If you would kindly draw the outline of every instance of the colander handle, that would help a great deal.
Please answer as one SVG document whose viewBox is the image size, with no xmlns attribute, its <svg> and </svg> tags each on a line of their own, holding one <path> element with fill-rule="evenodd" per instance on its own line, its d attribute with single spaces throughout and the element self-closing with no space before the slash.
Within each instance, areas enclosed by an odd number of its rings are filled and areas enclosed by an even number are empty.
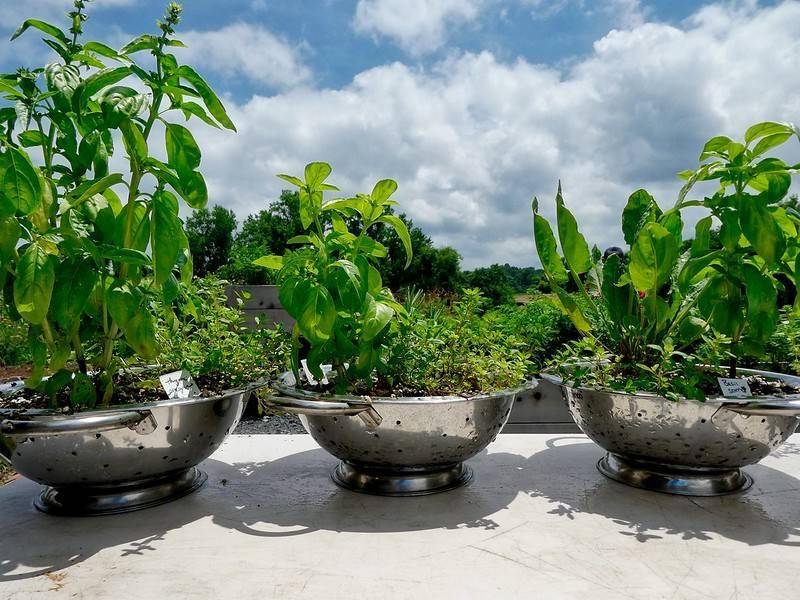
<svg viewBox="0 0 800 600">
<path fill-rule="evenodd" d="M 127 411 L 99 414 L 94 415 L 90 413 L 84 416 L 77 416 L 49 417 L 42 419 L 23 420 L 19 419 L 7 419 L 0 421 L 0 433 L 7 434 L 38 436 L 80 433 L 96 433 L 124 428 L 130 428 L 138 433 L 146 435 L 155 430 L 155 421 L 151 412 L 147 410 L 140 411 Z"/>
<path fill-rule="evenodd" d="M 779 400 L 759 402 L 752 402 L 744 404 L 725 404 L 724 408 L 733 412 L 746 415 L 761 416 L 789 416 L 800 417 L 800 399 L 794 399 L 792 400 Z"/>
<path fill-rule="evenodd" d="M 356 402 L 324 401 L 274 395 L 266 395 L 263 400 L 289 412 L 296 414 L 300 414 L 324 416 L 359 416 L 369 428 L 377 428 L 383 420 L 372 405 L 364 401 Z"/>
</svg>

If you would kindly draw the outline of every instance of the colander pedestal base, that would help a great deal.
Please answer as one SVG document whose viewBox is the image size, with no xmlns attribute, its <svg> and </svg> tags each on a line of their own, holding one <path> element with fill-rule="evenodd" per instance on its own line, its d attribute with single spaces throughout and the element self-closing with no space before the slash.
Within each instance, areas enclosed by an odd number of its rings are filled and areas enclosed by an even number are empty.
<svg viewBox="0 0 800 600">
<path fill-rule="evenodd" d="M 435 470 L 377 469 L 342 461 L 334 470 L 331 475 L 334 482 L 344 488 L 361 493 L 384 496 L 417 496 L 433 494 L 458 488 L 470 482 L 473 477 L 472 469 L 462 463 Z"/>
<path fill-rule="evenodd" d="M 145 479 L 127 484 L 121 484 L 95 487 L 81 486 L 57 488 L 48 486 L 34 501 L 36 508 L 46 513 L 67 516 L 96 516 L 136 511 L 169 502 L 187 495 L 199 489 L 207 481 L 207 475 L 196 467 L 165 476 Z"/>
<path fill-rule="evenodd" d="M 670 494 L 690 496 L 717 496 L 740 492 L 749 488 L 753 482 L 751 477 L 737 468 L 724 470 L 708 469 L 683 469 L 678 466 L 673 467 L 664 465 L 635 461 L 608 452 L 597 464 L 598 470 L 605 476 L 613 480 L 638 488 Z"/>
</svg>

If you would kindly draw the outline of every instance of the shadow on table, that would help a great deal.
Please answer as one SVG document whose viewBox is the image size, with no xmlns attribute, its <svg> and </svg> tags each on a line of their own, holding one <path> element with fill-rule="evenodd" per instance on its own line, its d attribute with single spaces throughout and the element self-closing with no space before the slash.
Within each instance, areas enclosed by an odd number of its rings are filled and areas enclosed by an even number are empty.
<svg viewBox="0 0 800 600">
<path fill-rule="evenodd" d="M 320 449 L 301 452 L 272 461 L 229 464 L 211 459 L 202 464 L 210 477 L 207 486 L 197 493 L 170 504 L 134 513 L 104 517 L 82 518 L 53 517 L 36 512 L 31 501 L 40 488 L 28 480 L 17 481 L 14 495 L 4 497 L 0 520 L 0 583 L 43 575 L 78 564 L 107 548 L 123 557 L 156 552 L 168 533 L 207 518 L 214 525 L 198 524 L 210 535 L 219 527 L 265 538 L 284 538 L 321 530 L 364 533 L 470 528 L 492 530 L 500 527 L 493 517 L 508 506 L 523 493 L 535 499 L 546 499 L 553 507 L 548 513 L 574 522 L 575 527 L 592 526 L 589 515 L 603 516 L 619 527 L 619 533 L 645 543 L 676 535 L 683 539 L 710 540 L 719 536 L 752 545 L 775 544 L 800 547 L 800 481 L 780 471 L 759 465 L 748 468 L 757 485 L 745 494 L 715 498 L 686 498 L 639 490 L 605 479 L 593 468 L 603 451 L 580 435 L 550 439 L 547 448 L 529 457 L 506 453 L 482 453 L 470 462 L 477 477 L 470 486 L 438 495 L 407 498 L 373 497 L 339 489 L 328 477 L 337 460 Z M 784 452 L 795 453 L 790 445 Z"/>
<path fill-rule="evenodd" d="M 746 493 L 711 498 L 676 496 L 636 489 L 607 479 L 595 470 L 595 465 L 604 453 L 599 447 L 581 436 L 548 439 L 548 448 L 530 457 L 519 475 L 519 481 L 530 481 L 530 486 L 520 486 L 522 491 L 535 498 L 544 498 L 554 505 L 548 513 L 575 521 L 576 527 L 580 527 L 582 515 L 597 515 L 607 518 L 620 527 L 619 533 L 643 542 L 677 536 L 685 540 L 710 540 L 722 537 L 755 546 L 765 544 L 800 546 L 800 480 L 781 471 L 762 465 L 754 465 L 745 469 L 754 477 L 755 485 Z M 799 447 L 789 444 L 783 448 L 783 456 L 798 454 Z M 564 472 L 563 465 L 572 465 L 572 472 Z"/>
<path fill-rule="evenodd" d="M 340 489 L 329 479 L 336 460 L 320 448 L 294 454 L 272 461 L 229 464 L 211 459 L 201 465 L 209 476 L 208 484 L 197 493 L 172 503 L 139 512 L 102 517 L 80 518 L 56 517 L 39 513 L 32 507 L 32 498 L 40 488 L 26 479 L 13 485 L 24 486 L 0 512 L 0 582 L 36 577 L 78 564 L 105 549 L 114 548 L 121 558 L 158 551 L 160 543 L 169 532 L 209 517 L 216 526 L 266 538 L 296 536 L 319 530 L 357 532 L 400 532 L 444 528 L 478 528 L 493 530 L 499 526 L 491 516 L 509 505 L 518 496 L 518 487 L 505 470 L 509 467 L 519 469 L 520 457 L 509 454 L 484 452 L 472 461 L 478 475 L 473 485 L 443 494 L 409 498 L 372 497 Z"/>
</svg>

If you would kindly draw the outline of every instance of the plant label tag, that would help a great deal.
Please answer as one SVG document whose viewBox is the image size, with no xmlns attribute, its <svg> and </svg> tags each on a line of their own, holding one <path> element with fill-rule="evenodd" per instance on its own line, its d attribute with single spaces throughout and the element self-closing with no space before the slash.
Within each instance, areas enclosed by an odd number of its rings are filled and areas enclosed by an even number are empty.
<svg viewBox="0 0 800 600">
<path fill-rule="evenodd" d="M 317 385 L 317 380 L 310 371 L 307 365 L 307 361 L 304 359 L 300 362 L 308 382 L 312 385 Z M 330 382 L 327 377 L 327 374 L 332 368 L 323 366 L 322 368 L 323 374 L 323 379 L 319 383 L 326 385 Z"/>
<path fill-rule="evenodd" d="M 201 395 L 197 385 L 188 371 L 184 369 L 182 370 L 173 372 L 162 375 L 159 378 L 162 386 L 170 399 L 182 399 Z"/>
<path fill-rule="evenodd" d="M 751 397 L 752 393 L 746 379 L 734 378 L 718 378 L 718 380 L 722 394 L 725 397 L 742 398 Z"/>
</svg>

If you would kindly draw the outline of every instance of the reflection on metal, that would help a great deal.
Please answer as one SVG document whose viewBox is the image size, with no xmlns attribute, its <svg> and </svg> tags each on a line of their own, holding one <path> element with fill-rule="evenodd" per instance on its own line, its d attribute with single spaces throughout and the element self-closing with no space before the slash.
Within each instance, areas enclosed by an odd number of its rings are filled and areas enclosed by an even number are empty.
<svg viewBox="0 0 800 600">
<path fill-rule="evenodd" d="M 93 515 L 132 511 L 167 502 L 198 489 L 205 480 L 205 475 L 194 467 L 214 452 L 238 423 L 252 388 L 229 391 L 217 397 L 170 400 L 107 410 L 91 411 L 68 416 L 48 411 L 21 411 L 1 410 L 0 454 L 21 474 L 47 487 L 36 502 L 38 509 L 57 514 Z"/>
<path fill-rule="evenodd" d="M 296 389 L 293 374 L 282 375 L 281 382 L 273 387 L 285 395 L 301 395 L 309 402 L 316 402 L 318 411 L 306 404 L 296 409 L 284 398 L 280 407 L 299 413 L 304 426 L 320 446 L 342 461 L 332 476 L 336 483 L 354 491 L 378 495 L 409 496 L 436 493 L 463 485 L 471 479 L 471 472 L 462 463 L 483 450 L 495 439 L 507 420 L 515 398 L 522 389 L 508 390 L 467 398 L 458 396 L 403 398 L 372 398 L 368 404 L 363 398 L 347 396 L 320 396 Z M 382 418 L 376 429 L 352 414 L 372 407 Z"/>
<path fill-rule="evenodd" d="M 740 468 L 758 462 L 784 443 L 797 427 L 800 411 L 798 396 L 762 398 L 745 401 L 722 398 L 710 399 L 704 403 L 690 400 L 672 401 L 653 394 L 630 394 L 593 389 L 562 386 L 563 393 L 575 421 L 585 434 L 609 453 L 598 465 L 599 470 L 608 477 L 636 487 L 676 494 L 704 496 L 726 494 L 746 489 L 751 483 L 750 477 L 741 473 Z M 777 374 L 743 370 L 747 374 L 758 374 L 779 378 L 794 384 L 800 384 L 800 378 Z M 556 377 L 546 376 L 552 383 L 560 383 Z"/>
</svg>

